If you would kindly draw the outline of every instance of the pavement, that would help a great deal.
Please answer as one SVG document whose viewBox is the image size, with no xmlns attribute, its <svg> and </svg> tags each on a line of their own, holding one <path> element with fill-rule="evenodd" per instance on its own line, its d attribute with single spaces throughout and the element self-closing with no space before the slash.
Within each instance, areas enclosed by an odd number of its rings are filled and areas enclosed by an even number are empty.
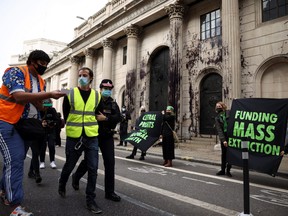
<svg viewBox="0 0 288 216">
<path fill-rule="evenodd" d="M 185 160 L 193 162 L 206 163 L 204 164 L 218 165 L 220 169 L 221 161 L 221 151 L 220 144 L 196 144 L 189 141 L 177 143 L 175 149 L 175 159 Z M 278 176 L 284 177 L 288 179 L 288 155 L 284 155 L 281 162 L 280 166 L 278 170 Z M 158 145 L 149 148 L 146 153 L 146 156 L 153 155 L 162 156 L 162 147 Z M 127 150 L 127 156 L 132 152 L 133 146 L 128 143 L 127 147 L 123 146 L 116 146 L 120 142 L 117 140 L 115 140 L 115 149 Z M 135 158 L 138 159 L 141 154 L 139 149 Z"/>
</svg>

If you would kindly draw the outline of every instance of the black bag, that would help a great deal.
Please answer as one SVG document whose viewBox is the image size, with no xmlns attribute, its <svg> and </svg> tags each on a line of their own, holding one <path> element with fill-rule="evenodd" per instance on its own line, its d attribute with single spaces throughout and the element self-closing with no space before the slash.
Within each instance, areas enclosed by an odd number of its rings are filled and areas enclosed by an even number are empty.
<svg viewBox="0 0 288 216">
<path fill-rule="evenodd" d="M 25 119 L 21 118 L 14 126 L 15 126 L 15 128 L 23 139 L 26 140 L 34 140 L 38 139 L 43 138 L 45 134 L 45 130 L 43 126 L 41 121 L 35 118 L 31 118 Z"/>
</svg>

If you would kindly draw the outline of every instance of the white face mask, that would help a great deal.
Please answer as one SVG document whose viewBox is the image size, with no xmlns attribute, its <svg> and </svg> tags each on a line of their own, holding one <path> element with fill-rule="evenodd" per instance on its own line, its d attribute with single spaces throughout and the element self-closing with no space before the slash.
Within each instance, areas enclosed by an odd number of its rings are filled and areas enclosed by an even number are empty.
<svg viewBox="0 0 288 216">
<path fill-rule="evenodd" d="M 78 82 L 80 85 L 81 86 L 85 86 L 89 85 L 89 78 L 88 77 L 84 77 L 82 76 L 78 78 Z"/>
</svg>

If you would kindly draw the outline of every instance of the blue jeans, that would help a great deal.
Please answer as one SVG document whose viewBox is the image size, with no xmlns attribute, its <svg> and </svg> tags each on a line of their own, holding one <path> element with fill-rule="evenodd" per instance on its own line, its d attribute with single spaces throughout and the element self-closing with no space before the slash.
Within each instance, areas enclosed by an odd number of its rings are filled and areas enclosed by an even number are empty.
<svg viewBox="0 0 288 216">
<path fill-rule="evenodd" d="M 81 138 L 73 138 L 67 137 L 66 142 L 66 150 L 65 148 L 66 156 L 66 161 L 63 167 L 59 181 L 59 184 L 66 184 L 71 173 L 76 165 L 77 162 L 83 151 L 84 151 L 84 159 L 87 161 L 88 177 L 86 189 L 86 199 L 87 205 L 94 203 L 94 200 L 96 196 L 95 192 L 96 186 L 98 163 L 99 158 L 98 155 L 98 137 L 87 137 L 82 139 L 83 143 L 81 147 L 77 150 L 75 150 L 75 146 L 80 139 Z"/>
</svg>

